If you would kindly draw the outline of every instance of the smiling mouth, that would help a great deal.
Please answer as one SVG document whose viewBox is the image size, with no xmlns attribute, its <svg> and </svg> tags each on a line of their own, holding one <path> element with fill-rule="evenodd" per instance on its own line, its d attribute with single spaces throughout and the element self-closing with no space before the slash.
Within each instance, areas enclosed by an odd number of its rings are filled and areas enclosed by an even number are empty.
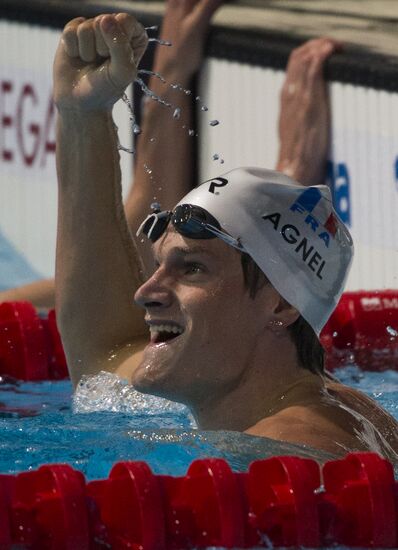
<svg viewBox="0 0 398 550">
<path fill-rule="evenodd" d="M 174 340 L 184 332 L 183 328 L 175 325 L 167 324 L 155 324 L 149 326 L 151 339 L 150 340 L 152 344 L 156 344 L 169 342 Z"/>
</svg>

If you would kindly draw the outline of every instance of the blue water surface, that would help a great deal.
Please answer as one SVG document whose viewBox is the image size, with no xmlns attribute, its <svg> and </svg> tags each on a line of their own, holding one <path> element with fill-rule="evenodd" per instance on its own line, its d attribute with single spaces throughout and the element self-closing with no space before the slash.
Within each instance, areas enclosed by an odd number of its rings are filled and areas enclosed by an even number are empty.
<svg viewBox="0 0 398 550">
<path fill-rule="evenodd" d="M 107 390 L 113 383 L 102 380 L 95 386 L 87 386 L 80 403 L 73 405 L 70 381 L 31 383 L 21 383 L 11 380 L 3 380 L 0 386 L 0 473 L 12 473 L 34 469 L 44 463 L 68 463 L 80 470 L 90 479 L 106 478 L 114 462 L 122 460 L 146 460 L 155 473 L 183 475 L 194 459 L 212 456 L 226 458 L 235 470 L 245 471 L 251 461 L 273 455 L 292 454 L 323 460 L 332 458 L 327 454 L 302 446 L 288 444 L 235 432 L 221 431 L 214 432 L 197 430 L 188 411 L 184 407 L 150 396 L 139 394 L 120 381 L 114 382 L 112 391 Z M 393 415 L 398 419 L 398 373 L 390 370 L 382 373 L 362 372 L 353 366 L 338 371 L 339 378 L 345 383 L 355 386 L 373 397 Z M 76 408 L 88 412 L 74 412 Z"/>
</svg>

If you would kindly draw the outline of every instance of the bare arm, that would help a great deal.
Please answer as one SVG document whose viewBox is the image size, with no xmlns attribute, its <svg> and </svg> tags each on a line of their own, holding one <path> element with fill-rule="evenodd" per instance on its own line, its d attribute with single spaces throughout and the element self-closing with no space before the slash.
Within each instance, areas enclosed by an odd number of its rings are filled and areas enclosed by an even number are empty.
<svg viewBox="0 0 398 550">
<path fill-rule="evenodd" d="M 11 301 L 30 301 L 37 309 L 49 309 L 54 307 L 55 298 L 54 279 L 42 279 L 25 285 L 0 292 L 0 302 Z"/>
<path fill-rule="evenodd" d="M 317 38 L 309 41 L 294 50 L 290 56 L 281 95 L 279 125 L 280 148 L 277 169 L 300 182 L 306 185 L 315 185 L 324 183 L 326 172 L 326 163 L 329 150 L 330 128 L 330 107 L 327 86 L 323 75 L 324 63 L 330 56 L 341 48 L 341 43 L 329 38 Z"/>
<path fill-rule="evenodd" d="M 173 118 L 174 109 L 166 107 L 152 100 L 146 100 L 141 127 L 142 131 L 138 141 L 134 183 L 125 205 L 126 215 L 133 234 L 147 214 L 151 203 L 159 201 L 163 209 L 172 208 L 196 183 L 193 171 L 193 149 L 195 137 L 189 136 L 188 132 L 193 126 L 192 97 L 179 90 L 171 88 L 170 84 L 178 84 L 185 89 L 189 89 L 194 75 L 200 67 L 203 56 L 203 47 L 210 19 L 223 0 L 168 0 L 160 37 L 172 43 L 172 47 L 158 46 L 155 55 L 153 71 L 159 74 L 166 80 L 166 84 L 156 77 L 150 77 L 149 88 L 169 103 L 181 110 L 180 119 Z M 151 271 L 153 261 L 149 243 L 138 241 L 137 245 L 144 262 L 147 272 Z M 151 168 L 151 175 L 144 167 Z"/>
<path fill-rule="evenodd" d="M 134 292 L 141 283 L 142 277 L 139 258 L 130 236 L 122 207 L 119 160 L 116 133 L 111 114 L 112 107 L 136 74 L 136 66 L 146 46 L 146 34 L 142 27 L 130 16 L 120 14 L 85 21 L 81 18 L 75 19 L 66 26 L 56 55 L 54 67 L 54 98 L 59 112 L 57 131 L 57 167 L 59 186 L 59 207 L 56 272 L 56 300 L 58 320 L 72 380 L 76 383 L 83 373 L 94 373 L 101 369 L 118 371 L 133 353 L 146 332 L 142 314 L 133 303 Z"/>
</svg>

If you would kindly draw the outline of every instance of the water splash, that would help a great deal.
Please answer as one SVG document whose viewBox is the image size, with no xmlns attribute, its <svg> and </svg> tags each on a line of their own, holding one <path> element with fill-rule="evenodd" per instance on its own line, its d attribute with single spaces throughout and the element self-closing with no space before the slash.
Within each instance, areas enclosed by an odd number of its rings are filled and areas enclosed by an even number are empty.
<svg viewBox="0 0 398 550">
<path fill-rule="evenodd" d="M 169 103 L 159 96 L 156 95 L 145 83 L 140 77 L 136 77 L 135 81 L 140 87 L 142 91 L 146 96 L 155 101 L 169 108 L 173 108 L 172 104 Z"/>
<path fill-rule="evenodd" d="M 93 376 L 83 375 L 79 383 L 73 396 L 73 411 L 76 413 L 85 413 L 97 411 L 106 411 L 131 413 L 135 412 L 141 414 L 144 412 L 151 415 L 175 411 L 176 412 L 186 412 L 187 416 L 192 418 L 188 410 L 185 406 L 157 397 L 150 395 L 143 394 L 137 391 L 124 380 L 113 374 L 103 371 L 98 374 Z"/>
<path fill-rule="evenodd" d="M 396 330 L 392 327 L 387 325 L 386 330 L 391 336 L 396 337 L 398 336 L 398 334 L 397 330 Z"/>
<path fill-rule="evenodd" d="M 122 97 L 122 100 L 126 105 L 128 109 L 129 113 L 129 120 L 131 121 L 133 128 L 133 133 L 136 135 L 142 132 L 140 128 L 136 122 L 133 107 L 129 98 L 125 92 Z M 134 148 L 130 148 L 123 146 L 120 142 L 118 137 L 118 150 L 126 152 L 130 154 L 134 154 L 135 152 Z"/>
<path fill-rule="evenodd" d="M 195 99 L 195 101 L 201 104 L 201 111 L 206 112 L 208 111 L 208 107 L 203 103 L 200 97 L 201 96 L 197 96 Z"/>
<path fill-rule="evenodd" d="M 137 74 L 140 74 L 152 76 L 160 80 L 161 82 L 166 83 L 167 83 L 166 80 L 160 73 L 149 70 L 141 69 L 139 70 L 138 70 Z"/>
<path fill-rule="evenodd" d="M 145 164 L 143 166 L 147 174 L 148 173 L 150 176 L 153 172 L 152 168 L 150 168 L 147 164 L 143 163 Z"/>
<path fill-rule="evenodd" d="M 148 41 L 148 43 L 155 43 L 160 45 L 165 46 L 171 47 L 172 45 L 173 44 L 169 41 L 161 39 L 153 38 L 149 38 Z"/>
<path fill-rule="evenodd" d="M 173 89 L 181 92 L 188 96 L 191 95 L 192 95 L 192 91 L 189 89 L 184 88 L 181 84 L 177 83 L 171 83 L 169 86 Z"/>
<path fill-rule="evenodd" d="M 213 154 L 212 160 L 214 161 L 218 161 L 221 163 L 219 164 L 224 164 L 224 162 L 225 162 L 223 158 L 222 159 L 218 153 L 214 153 L 216 154 Z"/>
</svg>

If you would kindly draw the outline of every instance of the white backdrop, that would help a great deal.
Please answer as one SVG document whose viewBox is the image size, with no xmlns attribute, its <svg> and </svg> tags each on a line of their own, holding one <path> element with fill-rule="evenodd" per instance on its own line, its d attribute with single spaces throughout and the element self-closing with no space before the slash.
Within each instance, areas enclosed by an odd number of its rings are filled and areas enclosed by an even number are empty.
<svg viewBox="0 0 398 550">
<path fill-rule="evenodd" d="M 51 99 L 52 63 L 60 32 L 40 27 L 0 21 L 0 231 L 13 246 L 24 255 L 33 268 L 44 276 L 52 276 L 54 271 L 57 204 L 55 157 L 55 114 Z M 122 144 L 129 146 L 133 137 L 129 129 L 129 115 L 126 106 L 122 103 L 115 107 L 116 120 Z M 123 181 L 127 187 L 132 172 L 132 156 L 121 152 Z"/>
<path fill-rule="evenodd" d="M 52 60 L 60 32 L 37 27 L 0 21 L 0 231 L 28 260 L 35 269 L 45 276 L 52 276 L 54 268 L 56 221 L 56 184 L 54 142 L 55 117 L 51 102 L 51 80 Z M 398 94 L 337 83 L 331 83 L 332 116 L 332 144 L 330 173 L 336 204 L 341 215 L 350 225 L 356 245 L 356 254 L 349 282 L 349 289 L 398 288 L 398 232 L 394 226 L 398 206 Z M 209 108 L 208 112 L 199 111 L 200 178 L 205 179 L 239 165 L 275 166 L 278 148 L 277 123 L 279 108 L 279 93 L 283 80 L 283 72 L 209 58 L 205 64 L 200 80 L 200 95 Z M 114 109 L 122 143 L 128 146 L 132 138 L 127 107 L 123 103 Z M 132 156 L 122 152 L 122 167 L 124 190 L 129 186 L 132 170 Z M 208 122 L 217 118 L 221 123 L 213 128 Z M 212 160 L 215 154 L 225 161 Z"/>
</svg>

